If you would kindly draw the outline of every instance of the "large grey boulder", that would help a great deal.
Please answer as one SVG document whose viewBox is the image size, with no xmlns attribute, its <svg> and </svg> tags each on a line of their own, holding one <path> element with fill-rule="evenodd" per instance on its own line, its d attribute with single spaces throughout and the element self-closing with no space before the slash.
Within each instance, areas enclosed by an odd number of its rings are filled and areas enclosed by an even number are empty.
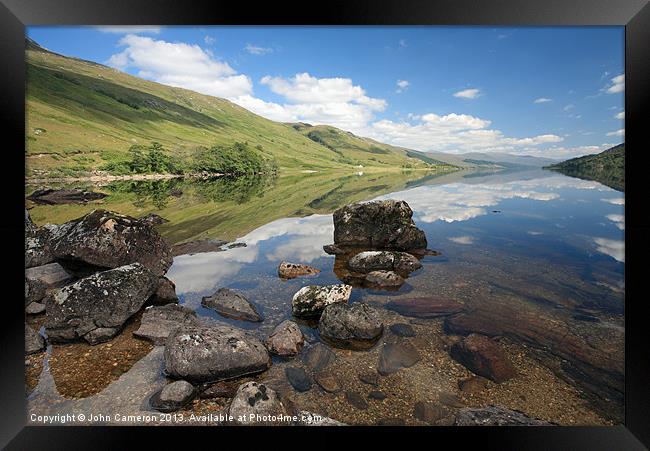
<svg viewBox="0 0 650 451">
<path fill-rule="evenodd" d="M 454 425 L 457 426 L 550 426 L 554 424 L 545 421 L 530 417 L 521 412 L 497 406 L 491 406 L 484 408 L 465 408 L 460 410 L 456 417 Z"/>
<path fill-rule="evenodd" d="M 63 286 L 68 283 L 72 282 L 75 278 L 64 270 L 58 263 L 50 263 L 45 265 L 25 269 L 25 300 L 26 312 L 29 314 L 35 314 L 42 313 L 45 309 L 44 300 L 49 291 L 55 288 Z"/>
<path fill-rule="evenodd" d="M 364 203 L 357 203 L 345 206 L 335 211 L 333 215 L 334 227 L 334 241 L 336 245 L 355 246 L 362 246 L 380 249 L 393 249 L 397 250 L 424 249 L 428 245 L 424 232 L 416 227 L 412 219 L 413 212 L 406 202 L 393 200 L 384 200 Z"/>
<path fill-rule="evenodd" d="M 97 273 L 51 292 L 46 301 L 46 318 L 45 327 L 50 341 L 67 341 L 83 338 L 92 345 L 110 339 L 120 331 L 124 323 L 134 314 L 141 309 L 156 287 L 157 277 L 141 264 L 136 263 Z"/>
<path fill-rule="evenodd" d="M 412 255 L 405 252 L 391 251 L 366 251 L 357 254 L 348 261 L 348 267 L 352 270 L 358 272 L 367 273 L 375 271 L 393 271 L 401 274 L 406 275 L 422 267 L 420 261 Z"/>
<path fill-rule="evenodd" d="M 252 381 L 242 384 L 239 388 L 228 409 L 228 413 L 232 418 L 234 423 L 240 425 L 289 425 L 293 419 L 289 409 L 283 402 L 277 392 L 266 385 Z"/>
<path fill-rule="evenodd" d="M 312 285 L 304 287 L 294 294 L 292 301 L 292 310 L 294 316 L 301 317 L 318 317 L 328 305 L 339 303 L 347 303 L 352 289 L 351 285 L 339 284 L 337 285 L 319 286 Z"/>
<path fill-rule="evenodd" d="M 249 321 L 254 322 L 260 322 L 262 319 L 254 305 L 240 293 L 227 288 L 219 288 L 213 295 L 202 298 L 201 305 L 207 308 L 213 309 L 223 316 L 232 319 Z"/>
<path fill-rule="evenodd" d="M 293 356 L 299 353 L 304 344 L 304 336 L 298 325 L 294 322 L 289 320 L 285 320 L 277 326 L 275 328 L 268 338 L 266 342 L 267 347 L 271 353 L 281 356 Z"/>
<path fill-rule="evenodd" d="M 318 328 L 321 338 L 337 347 L 353 349 L 367 349 L 373 346 L 383 333 L 383 324 L 377 317 L 377 312 L 371 307 L 366 304 L 357 303 L 352 305 L 344 304 L 333 304 L 325 308 L 321 317 Z"/>
<path fill-rule="evenodd" d="M 164 352 L 165 368 L 168 375 L 174 378 L 180 378 L 195 382 L 213 382 L 261 372 L 269 368 L 271 360 L 267 350 L 261 341 L 253 335 L 242 330 L 224 326 L 202 325 L 179 327 L 167 339 Z"/>
<path fill-rule="evenodd" d="M 43 337 L 36 331 L 26 324 L 25 325 L 25 354 L 31 354 L 39 352 L 45 350 L 45 341 Z"/>
<path fill-rule="evenodd" d="M 140 326 L 137 331 L 132 332 L 134 336 L 152 341 L 156 345 L 164 345 L 170 334 L 180 327 L 197 323 L 196 313 L 192 310 L 186 307 L 174 304 L 169 304 L 162 306 L 153 306 L 146 309 L 143 313 Z"/>
<path fill-rule="evenodd" d="M 137 263 L 141 264 L 157 276 L 162 276 L 170 267 L 173 259 L 170 247 L 150 225 L 135 218 L 104 210 L 95 210 L 82 217 L 65 224 L 65 233 L 59 233 L 51 237 L 51 251 L 56 260 L 69 271 L 82 274 L 87 274 L 99 270 Z"/>
</svg>

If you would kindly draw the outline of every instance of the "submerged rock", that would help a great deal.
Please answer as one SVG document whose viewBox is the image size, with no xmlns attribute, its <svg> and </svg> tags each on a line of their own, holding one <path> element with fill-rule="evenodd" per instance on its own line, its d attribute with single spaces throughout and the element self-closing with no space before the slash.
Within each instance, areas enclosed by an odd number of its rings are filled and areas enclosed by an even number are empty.
<svg viewBox="0 0 650 451">
<path fill-rule="evenodd" d="M 463 304 L 450 299 L 427 297 L 423 298 L 394 298 L 384 306 L 388 309 L 395 311 L 405 316 L 420 318 L 433 318 L 455 314 L 461 312 L 464 308 Z"/>
<path fill-rule="evenodd" d="M 385 376 L 396 372 L 403 368 L 411 367 L 421 360 L 421 357 L 414 346 L 407 342 L 402 342 L 398 343 L 389 343 L 384 345 L 380 357 L 377 370 L 381 375 Z"/>
<path fill-rule="evenodd" d="M 340 285 L 318 286 L 312 285 L 301 288 L 293 297 L 292 302 L 292 310 L 294 316 L 301 317 L 315 317 L 320 315 L 327 306 L 337 303 L 346 303 L 350 296 L 352 288 L 350 285 L 338 284 Z"/>
<path fill-rule="evenodd" d="M 317 343 L 308 349 L 303 360 L 306 366 L 315 372 L 321 371 L 335 361 L 335 355 L 328 347 L 321 343 Z"/>
<path fill-rule="evenodd" d="M 408 324 L 402 323 L 396 323 L 398 324 L 393 324 L 389 326 L 390 331 L 394 334 L 401 337 L 413 337 L 416 335 L 414 330 L 412 326 Z"/>
<path fill-rule="evenodd" d="M 226 288 L 220 288 L 211 296 L 203 297 L 201 303 L 203 307 L 209 308 L 214 310 L 223 316 L 228 318 L 253 322 L 259 322 L 263 320 L 257 311 L 256 307 L 241 294 L 233 290 Z"/>
<path fill-rule="evenodd" d="M 70 272 L 85 274 L 108 268 L 114 268 L 138 262 L 157 276 L 162 276 L 171 266 L 173 258 L 169 246 L 151 226 L 131 217 L 103 210 L 95 210 L 82 217 L 65 224 L 65 230 L 60 230 L 53 239 L 52 253 L 58 262 Z"/>
<path fill-rule="evenodd" d="M 413 414 L 415 418 L 428 424 L 433 425 L 438 421 L 443 418 L 444 414 L 443 409 L 439 406 L 435 404 L 430 402 L 418 401 L 415 405 Z"/>
<path fill-rule="evenodd" d="M 320 337 L 338 347 L 353 349 L 367 349 L 373 346 L 383 333 L 383 324 L 377 317 L 377 312 L 371 307 L 366 304 L 357 303 L 352 305 L 342 304 L 333 304 L 326 307 L 323 312 L 318 326 Z"/>
<path fill-rule="evenodd" d="M 314 275 L 320 273 L 320 270 L 311 266 L 303 264 L 300 264 L 283 261 L 280 264 L 278 268 L 278 274 L 280 278 L 287 279 L 292 279 L 301 276 L 310 275 Z"/>
<path fill-rule="evenodd" d="M 53 341 L 69 341 L 82 337 L 92 345 L 110 339 L 120 331 L 125 322 L 143 306 L 155 289 L 158 278 L 138 262 L 111 270 L 100 272 L 54 291 L 48 297 L 46 303 L 46 320 L 45 325 L 48 337 Z"/>
<path fill-rule="evenodd" d="M 225 326 L 196 325 L 178 328 L 171 334 L 166 342 L 164 351 L 165 369 L 168 375 L 175 378 L 180 378 L 195 382 L 213 382 L 261 372 L 269 368 L 271 360 L 267 350 L 259 339 L 245 331 Z"/>
<path fill-rule="evenodd" d="M 457 415 L 454 424 L 456 426 L 550 426 L 554 424 L 548 422 L 530 417 L 521 412 L 500 407 L 494 406 L 490 406 L 486 408 L 465 408 L 460 410 Z"/>
<path fill-rule="evenodd" d="M 183 380 L 178 380 L 167 385 L 153 395 L 150 400 L 151 406 L 155 409 L 162 412 L 170 412 L 178 410 L 190 403 L 196 394 L 196 390 L 194 386 L 188 382 Z"/>
<path fill-rule="evenodd" d="M 31 354 L 39 352 L 44 350 L 46 346 L 44 338 L 36 331 L 26 324 L 25 325 L 25 354 Z"/>
<path fill-rule="evenodd" d="M 364 203 L 357 203 L 345 206 L 335 211 L 333 215 L 334 229 L 334 243 L 338 245 L 359 246 L 366 246 L 371 248 L 403 250 L 416 249 L 423 249 L 427 247 L 427 242 L 424 232 L 416 227 L 412 219 L 413 212 L 405 201 L 384 200 Z"/>
<path fill-rule="evenodd" d="M 284 405 L 277 392 L 264 384 L 253 382 L 247 382 L 240 386 L 228 409 L 229 416 L 233 417 L 235 424 L 244 425 L 274 425 L 289 424 L 284 417 L 290 414 L 288 407 Z"/>
<path fill-rule="evenodd" d="M 365 281 L 372 286 L 383 287 L 399 287 L 405 283 L 405 279 L 398 274 L 392 271 L 371 271 L 366 277 Z"/>
<path fill-rule="evenodd" d="M 179 302 L 178 298 L 175 291 L 175 284 L 170 280 L 166 277 L 160 277 L 159 280 L 158 285 L 154 293 L 148 302 L 153 305 L 164 305 L 173 303 L 175 304 Z"/>
<path fill-rule="evenodd" d="M 304 344 L 304 337 L 298 325 L 294 321 L 286 320 L 277 325 L 267 340 L 266 344 L 270 353 L 282 356 L 293 356 L 299 353 Z"/>
<path fill-rule="evenodd" d="M 334 393 L 339 392 L 342 388 L 338 379 L 334 374 L 328 371 L 321 371 L 314 374 L 314 379 L 319 386 L 325 391 L 329 393 Z"/>
<path fill-rule="evenodd" d="M 170 334 L 180 327 L 197 323 L 196 314 L 194 311 L 186 307 L 172 304 L 161 306 L 156 306 L 147 308 L 142 316 L 140 327 L 132 335 L 152 341 L 156 345 L 164 345 Z"/>
<path fill-rule="evenodd" d="M 347 391 L 345 394 L 345 398 L 348 402 L 351 405 L 357 409 L 364 410 L 368 409 L 368 404 L 364 397 L 357 392 Z"/>
<path fill-rule="evenodd" d="M 451 346 L 450 353 L 451 357 L 476 374 L 492 380 L 498 383 L 503 382 L 516 376 L 516 373 L 510 361 L 497 343 L 485 336 L 477 334 L 472 334 Z"/>
<path fill-rule="evenodd" d="M 294 389 L 300 392 L 306 392 L 312 388 L 312 380 L 310 376 L 301 368 L 295 367 L 287 367 L 285 370 L 285 374 L 289 382 Z"/>
<path fill-rule="evenodd" d="M 392 271 L 406 275 L 422 267 L 420 261 L 412 255 L 405 252 L 389 251 L 365 251 L 357 254 L 348 261 L 348 267 L 352 270 L 357 272 L 368 273 L 374 271 Z"/>
<path fill-rule="evenodd" d="M 75 203 L 85 203 L 107 197 L 107 194 L 95 192 L 76 189 L 54 189 L 46 188 L 34 191 L 31 195 L 27 196 L 27 199 L 39 204 L 53 205 Z"/>
</svg>

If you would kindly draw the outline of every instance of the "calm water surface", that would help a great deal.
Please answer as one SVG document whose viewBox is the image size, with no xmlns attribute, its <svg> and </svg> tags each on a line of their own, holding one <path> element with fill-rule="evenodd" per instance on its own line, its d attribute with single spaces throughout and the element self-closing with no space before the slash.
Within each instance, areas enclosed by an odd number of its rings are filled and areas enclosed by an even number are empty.
<svg viewBox="0 0 650 451">
<path fill-rule="evenodd" d="M 134 183 L 112 185 L 96 188 L 110 194 L 103 202 L 85 205 L 35 206 L 29 211 L 37 223 L 66 221 L 99 207 L 138 216 L 154 212 L 171 221 L 158 229 L 171 244 L 209 237 L 245 243 L 245 247 L 176 257 L 167 275 L 175 283 L 180 302 L 215 320 L 254 330 L 263 338 L 282 320 L 291 317 L 291 297 L 301 286 L 340 283 L 333 269 L 336 258 L 325 253 L 322 246 L 333 242 L 332 210 L 352 201 L 379 199 L 403 199 L 413 208 L 416 225 L 425 231 L 430 248 L 442 254 L 423 258 L 423 268 L 412 274 L 397 293 L 353 288 L 352 302 L 364 301 L 380 306 L 397 297 L 441 296 L 463 302 L 482 328 L 495 311 L 502 318 L 506 336 L 545 353 L 541 360 L 547 367 L 569 360 L 574 372 L 562 367 L 582 395 L 601 416 L 620 420 L 622 409 L 622 362 L 603 354 L 622 353 L 625 251 L 624 246 L 624 194 L 595 182 L 576 179 L 541 170 L 483 174 L 457 173 L 436 177 L 408 174 L 342 176 L 337 178 L 322 174 L 302 175 L 268 181 L 238 182 L 232 186 L 224 181 L 193 183 L 167 181 L 156 186 Z M 221 287 L 237 288 L 258 306 L 265 320 L 259 324 L 227 320 L 200 305 L 201 298 Z M 317 276 L 284 281 L 277 277 L 277 266 L 283 260 L 309 264 L 322 270 Z M 57 383 L 48 380 L 47 364 L 40 377 L 40 385 L 30 396 L 35 410 L 45 409 L 39 399 L 51 399 Z M 310 341 L 318 342 L 318 331 L 303 323 L 302 328 Z M 577 346 L 575 363 L 562 348 Z M 148 358 L 156 370 L 155 350 L 136 365 L 144 365 Z M 117 382 L 134 387 L 144 382 L 128 382 L 128 373 Z M 168 193 L 173 186 L 183 194 L 169 197 Z M 607 381 L 601 382 L 601 370 Z"/>
</svg>

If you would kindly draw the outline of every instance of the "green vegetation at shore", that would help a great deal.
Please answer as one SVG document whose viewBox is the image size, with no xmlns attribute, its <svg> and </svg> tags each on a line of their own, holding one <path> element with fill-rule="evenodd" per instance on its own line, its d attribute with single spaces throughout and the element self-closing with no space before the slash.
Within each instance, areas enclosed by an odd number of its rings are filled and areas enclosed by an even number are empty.
<svg viewBox="0 0 650 451">
<path fill-rule="evenodd" d="M 361 165 L 365 172 L 393 170 L 404 168 L 450 171 L 458 168 L 429 157 L 423 153 L 384 144 L 331 127 L 281 123 L 263 118 L 227 100 L 145 80 L 94 62 L 58 55 L 42 48 L 31 41 L 26 41 L 27 87 L 26 96 L 27 118 L 26 141 L 27 177 L 82 177 L 98 171 L 121 175 L 158 172 L 167 173 L 202 171 L 240 174 L 278 169 L 286 171 L 357 169 Z M 153 142 L 161 145 L 151 153 Z"/>
<path fill-rule="evenodd" d="M 620 144 L 598 154 L 585 156 L 572 159 L 545 167 L 545 169 L 553 170 L 569 176 L 583 179 L 596 181 L 619 191 L 625 192 L 625 144 Z"/>
</svg>

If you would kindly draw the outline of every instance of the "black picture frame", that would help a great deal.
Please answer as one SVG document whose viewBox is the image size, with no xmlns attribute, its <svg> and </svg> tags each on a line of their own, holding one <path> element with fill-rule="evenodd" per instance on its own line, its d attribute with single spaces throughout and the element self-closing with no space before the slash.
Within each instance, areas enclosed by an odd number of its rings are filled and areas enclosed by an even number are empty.
<svg viewBox="0 0 650 451">
<path fill-rule="evenodd" d="M 323 434 L 334 444 L 344 435 L 361 430 L 365 439 L 389 435 L 415 444 L 412 433 L 426 443 L 463 445 L 470 441 L 485 449 L 564 449 L 579 450 L 646 449 L 650 444 L 650 385 L 647 380 L 650 364 L 643 279 L 645 275 L 644 250 L 650 250 L 650 225 L 643 173 L 646 150 L 642 143 L 650 89 L 650 6 L 647 0 L 547 0 L 543 2 L 528 0 L 446 0 L 442 1 L 398 0 L 379 2 L 368 0 L 337 0 L 311 5 L 304 2 L 263 3 L 225 2 L 220 0 L 184 2 L 165 0 L 2 0 L 0 7 L 0 53 L 2 57 L 0 95 L 5 170 L 0 178 L 7 205 L 0 229 L 5 239 L 4 302 L 3 326 L 0 330 L 2 355 L 0 367 L 0 404 L 4 411 L 0 424 L 0 445 L 12 449 L 88 448 L 119 449 L 135 442 L 134 435 L 140 435 L 150 444 L 160 440 L 169 447 L 174 440 L 188 433 L 220 446 L 227 429 L 248 447 L 264 438 L 228 428 L 219 431 L 215 442 L 214 428 L 154 428 L 130 427 L 26 426 L 26 408 L 24 388 L 24 365 L 23 304 L 15 299 L 21 296 L 24 189 L 24 156 L 16 150 L 25 146 L 25 83 L 24 26 L 29 25 L 377 25 L 587 26 L 620 25 L 626 28 L 625 97 L 627 164 L 626 221 L 626 347 L 625 426 L 601 427 L 408 428 L 408 435 L 397 435 L 393 428 L 352 428 L 266 429 L 263 434 L 305 434 L 298 446 L 309 446 L 316 435 Z M 187 437 L 180 439 L 187 447 Z"/>
</svg>

